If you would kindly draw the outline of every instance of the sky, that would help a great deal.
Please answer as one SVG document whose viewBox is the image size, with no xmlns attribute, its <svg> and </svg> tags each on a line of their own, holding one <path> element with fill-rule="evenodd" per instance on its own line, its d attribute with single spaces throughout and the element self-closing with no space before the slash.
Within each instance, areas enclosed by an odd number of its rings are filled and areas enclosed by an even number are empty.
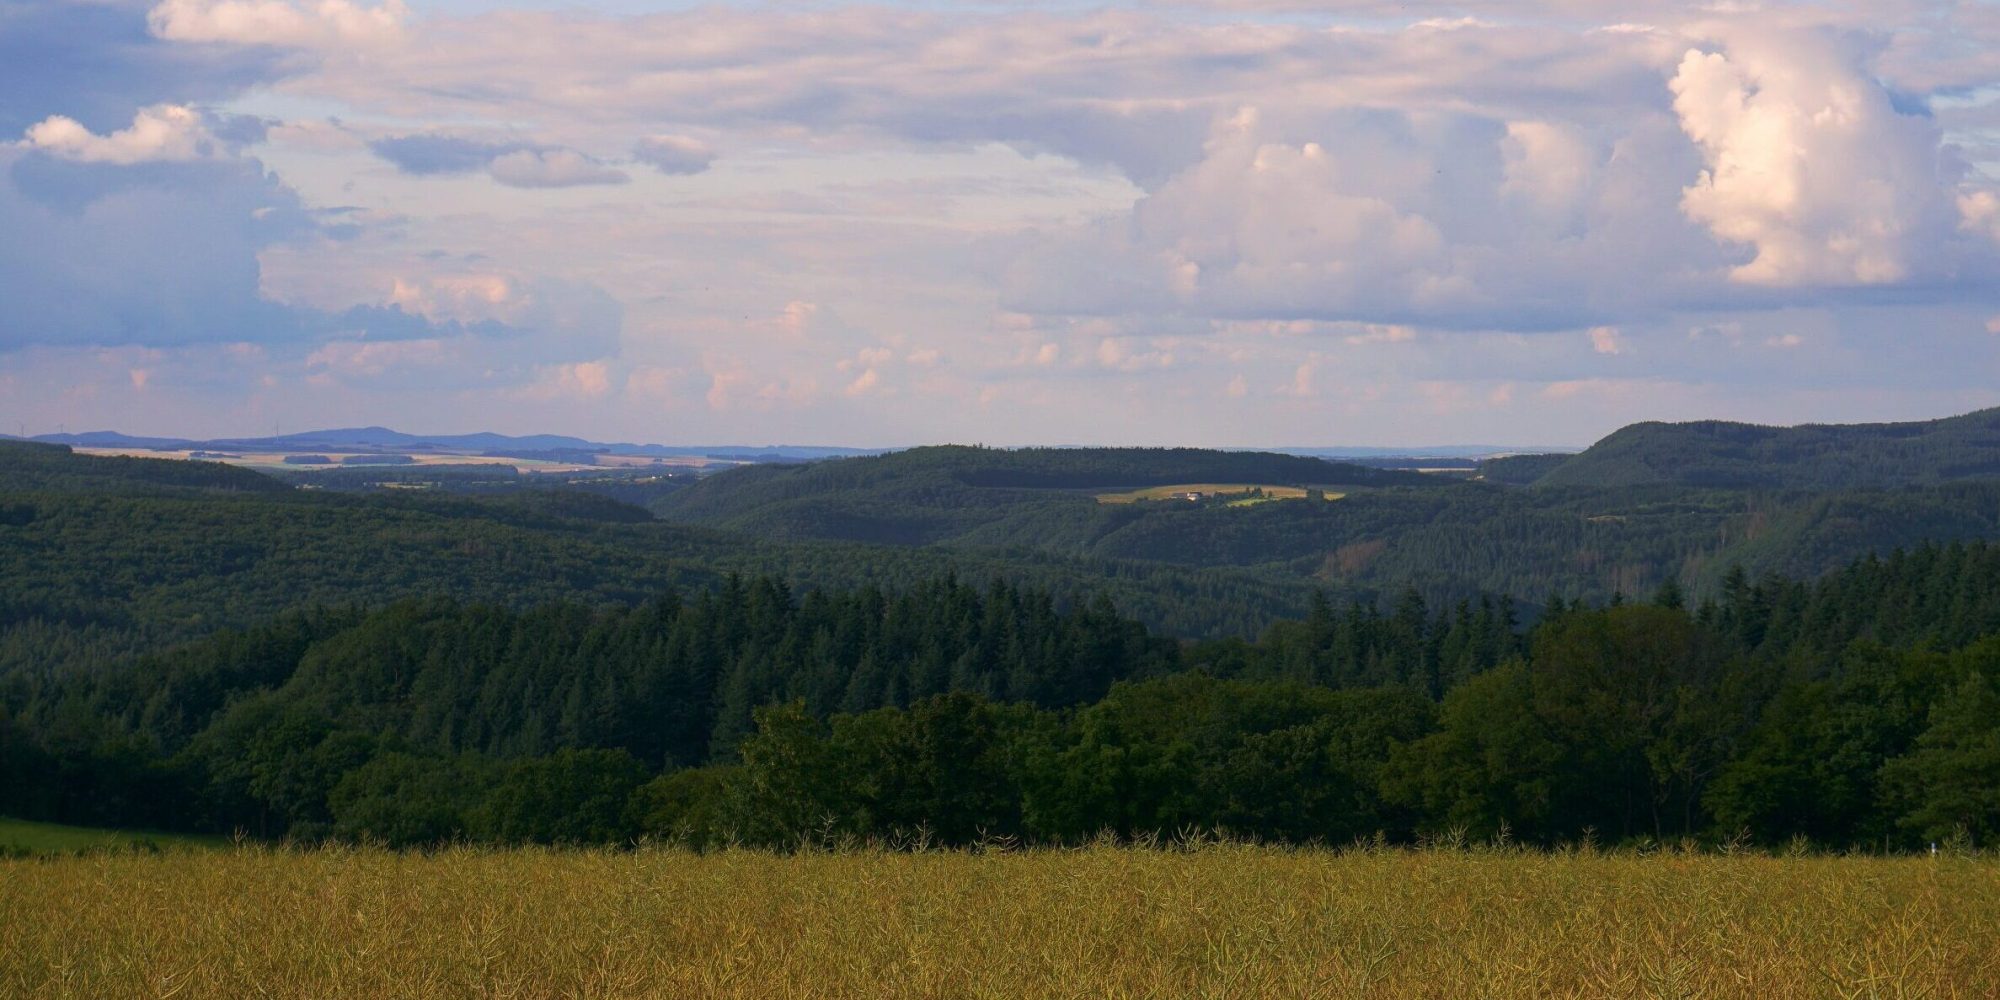
<svg viewBox="0 0 2000 1000">
<path fill-rule="evenodd" d="M 1631 421 L 1718 418 L 1774 423 L 1923 419 L 2000 404 L 2000 3 L 1861 0 L 1812 2 L 1249 0 L 699 4 L 637 0 L 7 0 L 0 4 L 0 431 L 224 436 L 377 423 L 415 432 L 543 432 L 666 444 L 1583 445 Z"/>
</svg>

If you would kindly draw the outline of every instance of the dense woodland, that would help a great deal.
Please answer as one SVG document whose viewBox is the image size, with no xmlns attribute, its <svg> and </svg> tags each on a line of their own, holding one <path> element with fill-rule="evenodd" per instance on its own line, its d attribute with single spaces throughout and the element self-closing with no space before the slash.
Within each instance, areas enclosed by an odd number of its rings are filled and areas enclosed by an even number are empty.
<svg viewBox="0 0 2000 1000">
<path fill-rule="evenodd" d="M 1201 829 L 1292 841 L 1503 833 L 1529 841 L 1701 837 L 1901 847 L 1962 833 L 1983 842 L 2000 828 L 2000 546 L 1926 548 L 1809 582 L 1732 577 L 1721 599 L 1692 606 L 1671 586 L 1644 603 L 1585 608 L 1557 600 L 1533 629 L 1521 629 L 1505 599 L 1432 609 L 1413 591 L 1389 606 L 1317 604 L 1305 619 L 1276 623 L 1256 642 L 1164 640 L 1099 600 L 1062 611 L 1046 593 L 942 580 L 898 591 L 791 594 L 778 580 L 728 578 L 721 587 L 606 611 L 565 603 L 520 612 L 443 600 L 406 602 L 377 611 L 316 609 L 106 668 L 8 677 L 0 733 L 8 814 L 68 821 L 419 843 L 448 838 L 617 841 L 647 834 L 782 845 L 837 836 L 1056 841 Z"/>
<path fill-rule="evenodd" d="M 784 845 L 862 837 L 1048 842 L 1206 830 L 1293 842 L 1465 834 L 1540 842 L 1686 838 L 1905 849 L 1952 835 L 1990 842 L 2000 823 L 2000 546 L 2000 483 L 1979 480 L 1816 491 L 1650 485 L 1610 488 L 1420 480 L 1281 456 L 1145 451 L 937 449 L 800 467 L 744 469 L 626 501 L 598 492 L 481 478 L 472 490 L 311 490 L 214 463 L 92 458 L 0 442 L 0 815 L 284 838 L 619 842 L 642 836 Z M 1256 480 L 1342 486 L 1346 499 L 1250 506 L 1094 502 L 1096 487 Z"/>
<path fill-rule="evenodd" d="M 1910 423 L 1773 427 L 1718 421 L 1635 424 L 1619 430 L 1572 459 L 1557 464 L 1530 482 L 1549 487 L 1618 488 L 1649 485 L 1674 485 L 1709 488 L 1819 490 L 1885 488 L 2000 477 L 2000 408 L 1944 419 Z M 1519 461 L 1509 474 L 1528 465 Z"/>
</svg>

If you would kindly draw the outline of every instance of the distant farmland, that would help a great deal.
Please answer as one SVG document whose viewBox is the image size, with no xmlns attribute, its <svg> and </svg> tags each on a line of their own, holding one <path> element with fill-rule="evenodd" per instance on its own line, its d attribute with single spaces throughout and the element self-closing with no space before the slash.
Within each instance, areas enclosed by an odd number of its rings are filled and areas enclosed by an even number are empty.
<svg viewBox="0 0 2000 1000">
<path fill-rule="evenodd" d="M 1256 484 L 1189 483 L 1150 487 L 1121 492 L 1096 494 L 1096 500 L 1102 504 L 1127 504 L 1143 501 L 1186 499 L 1190 494 L 1197 494 L 1203 499 L 1228 498 L 1230 506 L 1245 506 L 1266 501 L 1305 499 L 1309 494 L 1309 487 Z M 1344 498 L 1344 492 L 1323 491 L 1324 499 L 1331 501 Z M 1256 491 L 1262 491 L 1262 496 L 1251 495 Z"/>
</svg>

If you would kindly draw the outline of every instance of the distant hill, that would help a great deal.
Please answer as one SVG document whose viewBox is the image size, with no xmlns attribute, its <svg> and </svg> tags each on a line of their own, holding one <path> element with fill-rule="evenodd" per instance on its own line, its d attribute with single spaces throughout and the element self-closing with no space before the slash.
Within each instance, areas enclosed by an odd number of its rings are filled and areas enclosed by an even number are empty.
<svg viewBox="0 0 2000 1000">
<path fill-rule="evenodd" d="M 446 451 L 503 456 L 554 452 L 599 453 L 639 457 L 724 456 L 740 461 L 790 461 L 877 454 L 882 450 L 815 446 L 669 445 L 599 442 L 571 436 L 542 434 L 517 436 L 486 432 L 445 435 L 411 434 L 377 426 L 310 431 L 263 437 L 200 439 L 135 436 L 113 431 L 37 435 L 29 441 L 78 447 L 142 449 L 167 451 L 190 450 L 292 452 Z M 18 440 L 0 434 L 0 440 Z"/>
<path fill-rule="evenodd" d="M 1716 421 L 1681 423 L 1647 422 L 1623 428 L 1533 481 L 1537 487 L 1625 488 L 1634 486 L 1673 485 L 1704 488 L 1829 490 L 1894 487 L 2000 477 L 2000 407 L 1943 419 L 1922 422 L 1778 427 Z"/>
<path fill-rule="evenodd" d="M 190 634 L 194 622 L 247 621 L 305 599 L 337 602 L 437 593 L 501 603 L 575 597 L 616 602 L 738 571 L 778 574 L 800 585 L 922 578 L 948 566 L 974 579 L 996 577 L 1111 594 L 1128 612 L 1177 635 L 1250 634 L 1276 613 L 1297 612 L 1313 589 L 1366 598 L 1414 588 L 1433 603 L 1475 598 L 1479 592 L 1603 600 L 1644 596 L 1674 578 L 1696 594 L 1713 593 L 1731 566 L 1807 577 L 1867 555 L 1928 542 L 2000 538 L 2000 474 L 1989 474 L 1995 412 L 1927 424 L 1783 430 L 1720 424 L 1630 427 L 1576 458 L 1526 456 L 1488 461 L 1484 481 L 1469 481 L 1277 454 L 1176 449 L 1005 449 L 939 447 L 805 464 L 758 463 L 689 483 L 684 476 L 591 498 L 572 476 L 533 491 L 486 470 L 466 474 L 479 488 L 339 493 L 334 477 L 388 481 L 408 470 L 337 468 L 290 477 L 322 488 L 293 491 L 276 478 L 206 462 L 97 458 L 25 443 L 0 444 L 0 604 L 0 623 L 28 618 Z M 1333 501 L 1099 503 L 1096 494 L 1184 484 L 1318 486 L 1345 496 Z M 647 523 L 636 505 L 673 524 Z"/>
<path fill-rule="evenodd" d="M 714 587 L 731 574 L 772 574 L 801 589 L 896 586 L 955 573 L 964 580 L 1000 580 L 1050 591 L 1061 601 L 1102 594 L 1159 630 L 1190 636 L 1254 634 L 1275 616 L 1302 614 L 1315 587 L 1308 581 L 1259 570 L 1170 566 L 1026 551 L 949 553 L 726 533 L 658 523 L 644 509 L 580 488 L 529 489 L 486 496 L 404 489 L 361 494 L 325 489 L 297 489 L 275 476 L 211 462 L 82 455 L 66 446 L 0 440 L 0 679 L 16 668 L 44 669 L 57 661 L 102 662 L 142 645 L 187 639 L 305 605 L 377 604 L 412 597 L 441 597 L 515 607 L 559 600 L 631 605 L 670 590 Z M 315 476 L 363 472 L 337 468 Z"/>
<path fill-rule="evenodd" d="M 766 537 L 835 539 L 909 545 L 955 541 L 1086 550 L 1112 521 L 1129 521 L 1137 511 L 1103 511 L 1087 491 L 1183 484 L 1222 483 L 1351 488 L 1430 485 L 1424 475 L 1281 454 L 1157 448 L 1034 448 L 1014 450 L 937 445 L 882 455 L 800 465 L 764 465 L 735 469 L 712 476 L 653 505 L 662 519 L 756 533 Z"/>
<path fill-rule="evenodd" d="M 1477 475 L 1488 482 L 1520 486 L 1531 485 L 1572 458 L 1573 454 L 1553 453 L 1498 456 L 1485 459 L 1477 463 Z"/>
<path fill-rule="evenodd" d="M 16 440 L 0 440 L 0 490 L 57 493 L 100 493 L 123 494 L 169 490 L 201 490 L 262 493 L 290 493 L 290 485 L 251 470 L 209 461 L 163 461 L 152 459 L 79 455 L 68 446 Z"/>
</svg>

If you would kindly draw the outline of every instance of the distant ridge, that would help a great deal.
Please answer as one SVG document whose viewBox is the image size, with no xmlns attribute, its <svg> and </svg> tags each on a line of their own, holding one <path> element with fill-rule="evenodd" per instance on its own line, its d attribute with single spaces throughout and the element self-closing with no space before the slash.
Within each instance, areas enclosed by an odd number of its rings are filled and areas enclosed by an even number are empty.
<svg viewBox="0 0 2000 1000">
<path fill-rule="evenodd" d="M 775 445 L 705 445 L 671 446 L 656 444 L 609 443 L 562 435 L 508 435 L 489 432 L 449 435 L 423 435 L 406 433 L 379 426 L 308 431 L 277 436 L 205 439 L 134 436 L 112 431 L 35 435 L 27 440 L 89 448 L 122 448 L 166 451 L 191 450 L 248 451 L 425 451 L 488 452 L 503 456 L 519 452 L 549 452 L 572 451 L 640 457 L 728 456 L 761 460 L 804 459 L 880 454 L 889 449 Z"/>
<path fill-rule="evenodd" d="M 583 451 L 640 457 L 726 456 L 760 460 L 791 460 L 880 455 L 910 448 L 777 445 L 674 445 L 602 442 L 566 435 L 508 435 L 490 432 L 436 435 L 410 434 L 379 426 L 318 430 L 262 437 L 190 438 L 138 436 L 108 430 L 30 436 L 27 440 L 91 448 L 123 448 L 166 451 L 187 450 L 314 451 L 430 450 L 504 453 L 518 451 Z M 1282 454 L 1334 460 L 1451 459 L 1475 460 L 1503 455 L 1578 452 L 1576 447 L 1466 444 L 1429 446 L 1325 446 L 1227 447 L 1219 451 Z M 1065 450 L 1099 447 L 1082 445 L 1058 445 Z"/>
<path fill-rule="evenodd" d="M 2000 407 L 1942 419 L 1906 423 L 1816 424 L 1782 427 L 1720 421 L 1677 423 L 1649 422 L 1627 426 L 1554 467 L 1534 482 L 1534 486 L 1616 488 L 1665 484 L 1691 487 L 1819 490 L 1894 487 L 2000 477 Z"/>
</svg>

